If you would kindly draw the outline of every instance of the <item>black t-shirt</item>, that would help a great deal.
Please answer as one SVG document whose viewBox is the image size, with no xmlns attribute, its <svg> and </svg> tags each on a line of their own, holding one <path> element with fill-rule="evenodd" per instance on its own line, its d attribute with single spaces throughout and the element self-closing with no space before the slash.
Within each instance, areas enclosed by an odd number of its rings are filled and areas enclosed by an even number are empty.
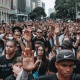
<svg viewBox="0 0 80 80">
<path fill-rule="evenodd" d="M 35 80 L 59 80 L 56 75 L 57 74 L 52 74 L 48 75 L 42 76 L 36 79 L 32 79 Z M 72 74 L 70 80 L 80 80 L 80 74 Z M 66 80 L 66 79 L 65 78 L 65 80 Z"/>
<path fill-rule="evenodd" d="M 16 80 L 16 76 L 15 78 L 14 74 L 12 74 L 5 79 L 3 80 Z"/>
<path fill-rule="evenodd" d="M 46 74 L 49 63 L 49 60 L 46 59 L 45 61 L 42 61 L 41 65 L 38 72 L 39 72 L 39 76 L 45 75 Z M 32 72 L 32 73 L 36 72 L 38 67 L 40 66 L 38 64 L 37 68 L 35 68 Z M 34 59 L 35 63 L 37 59 L 35 56 Z"/>
<path fill-rule="evenodd" d="M 56 57 L 55 55 L 51 60 L 49 64 L 49 69 L 48 67 L 49 71 L 56 73 L 57 72 L 57 68 L 55 67 Z"/>
<path fill-rule="evenodd" d="M 5 55 L 0 57 L 0 79 L 4 79 L 13 73 L 12 70 L 12 64 L 14 60 L 17 56 L 16 53 L 13 58 L 9 59 L 6 59 Z"/>
<path fill-rule="evenodd" d="M 77 74 L 80 74 L 80 61 L 77 61 L 75 64 L 73 72 Z"/>
</svg>

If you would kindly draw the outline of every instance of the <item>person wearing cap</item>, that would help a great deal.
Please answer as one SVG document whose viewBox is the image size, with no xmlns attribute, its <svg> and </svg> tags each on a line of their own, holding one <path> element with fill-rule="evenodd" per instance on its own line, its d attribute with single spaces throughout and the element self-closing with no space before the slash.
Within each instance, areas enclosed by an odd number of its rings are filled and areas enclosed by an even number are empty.
<svg viewBox="0 0 80 80">
<path fill-rule="evenodd" d="M 58 70 L 58 72 L 54 74 L 46 75 L 39 77 L 40 78 L 30 79 L 31 80 L 80 80 L 80 74 L 77 74 L 73 73 L 74 65 L 74 64 L 77 60 L 75 56 L 74 57 L 74 53 L 70 50 L 61 50 L 59 53 L 58 55 L 57 53 L 55 65 Z M 23 58 L 23 66 L 24 72 L 25 70 L 27 74 L 30 72 L 37 66 L 38 62 L 38 60 L 35 64 L 34 61 L 35 60 L 31 57 L 35 55 L 33 55 L 29 56 L 29 53 L 27 53 L 25 58 L 27 59 L 25 59 Z M 27 80 L 28 80 L 29 76 L 28 75 L 25 77 L 28 77 L 24 79 Z M 29 61 L 29 62 L 28 64 L 24 61 Z M 30 63 L 30 61 L 31 59 L 32 61 Z M 23 55 L 24 58 L 25 55 Z M 25 53 L 24 51 L 23 53 Z"/>
<path fill-rule="evenodd" d="M 49 74 L 52 74 L 57 72 L 57 68 L 55 67 L 56 57 L 55 55 L 51 60 L 49 65 L 49 69 L 48 67 Z M 74 48 L 70 41 L 63 41 L 61 45 L 62 46 L 58 46 L 62 49 L 61 50 L 67 49 L 65 50 L 72 50 Z M 60 50 L 59 49 L 59 51 L 60 51 Z M 58 55 L 58 52 L 57 53 Z"/>
</svg>

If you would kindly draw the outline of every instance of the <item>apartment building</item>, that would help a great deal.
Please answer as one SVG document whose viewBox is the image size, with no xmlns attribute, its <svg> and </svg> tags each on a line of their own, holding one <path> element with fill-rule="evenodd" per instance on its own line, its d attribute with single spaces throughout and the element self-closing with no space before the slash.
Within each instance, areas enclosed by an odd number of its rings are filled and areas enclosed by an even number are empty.
<svg viewBox="0 0 80 80">
<path fill-rule="evenodd" d="M 31 0 L 31 3 L 32 7 L 31 5 L 32 10 L 37 7 L 42 7 L 42 0 Z"/>
<path fill-rule="evenodd" d="M 12 23 L 20 21 L 18 22 L 21 22 L 26 21 L 28 16 L 27 17 L 26 8 L 26 0 L 11 0 L 11 7 L 10 16 L 10 20 Z"/>
</svg>

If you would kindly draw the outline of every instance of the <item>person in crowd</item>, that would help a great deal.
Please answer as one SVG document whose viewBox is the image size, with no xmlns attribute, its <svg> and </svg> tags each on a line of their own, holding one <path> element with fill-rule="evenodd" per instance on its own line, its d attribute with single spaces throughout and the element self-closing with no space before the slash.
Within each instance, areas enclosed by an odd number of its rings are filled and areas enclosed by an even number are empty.
<svg viewBox="0 0 80 80">
<path fill-rule="evenodd" d="M 63 50 L 59 51 L 59 52 L 56 56 L 56 60 L 55 65 L 58 71 L 57 73 L 48 75 L 45 75 L 38 78 L 32 79 L 30 80 L 80 80 L 80 74 L 75 74 L 73 73 L 74 65 L 74 64 L 77 60 L 77 59 L 74 54 L 71 50 Z M 29 74 L 28 73 L 30 72 L 37 66 L 38 62 L 38 60 L 35 64 L 34 62 L 34 58 L 31 57 L 35 55 L 32 54 L 31 56 L 28 54 L 30 54 L 30 51 L 28 51 L 29 53 L 27 53 L 25 57 L 25 59 L 23 59 L 23 65 L 24 63 L 23 67 L 27 74 L 26 78 L 24 79 L 28 80 L 29 76 L 28 77 Z M 26 61 L 29 62 L 27 65 Z"/>
<path fill-rule="evenodd" d="M 56 56 L 57 53 L 56 50 L 51 50 L 50 54 L 49 55 L 49 60 L 51 61 L 52 58 Z"/>
<path fill-rule="evenodd" d="M 17 57 L 13 62 L 12 64 L 12 68 L 13 74 L 12 74 L 5 79 L 3 80 L 15 80 L 19 77 L 16 77 L 21 73 L 22 69 L 22 58 L 21 57 Z"/>
<path fill-rule="evenodd" d="M 37 68 L 37 65 L 39 65 L 40 62 L 42 62 L 41 60 L 37 60 L 35 61 L 35 65 L 34 65 L 34 51 L 33 50 L 31 51 L 31 49 L 30 48 L 25 48 L 25 50 L 24 51 L 22 51 L 22 68 L 23 68 L 23 70 L 22 70 L 21 74 L 17 76 L 16 80 L 26 80 L 27 78 L 29 80 L 33 79 L 34 78 L 32 73 L 32 71 L 26 72 L 26 70 L 24 68 L 28 68 L 29 67 L 30 68 L 31 67 L 32 70 L 34 69 Z M 25 63 L 27 63 L 27 67 L 26 67 L 26 64 Z M 29 58 L 26 58 L 28 56 Z M 35 66 L 32 68 L 32 66 Z M 30 65 L 29 63 L 31 63 Z M 27 74 L 28 73 L 28 74 Z M 28 76 L 27 76 L 28 75 Z"/>
<path fill-rule="evenodd" d="M 23 40 L 21 34 L 22 36 L 22 29 L 21 28 L 16 26 L 17 27 L 13 27 L 12 29 L 13 35 L 13 37 L 16 43 L 17 47 L 17 53 L 21 56 L 22 49 L 23 51 L 25 47 L 26 46 L 24 42 L 23 44 Z"/>
<path fill-rule="evenodd" d="M 49 54 L 48 52 L 47 55 L 47 57 L 50 61 L 51 59 L 57 52 L 56 45 L 54 43 L 51 49 Z"/>
<path fill-rule="evenodd" d="M 37 50 L 40 45 L 44 45 L 43 42 L 39 41 L 36 41 L 35 44 L 34 56 L 34 57 L 37 56 Z"/>
<path fill-rule="evenodd" d="M 2 39 L 5 33 L 5 29 L 1 26 L 0 27 L 0 39 Z"/>
<path fill-rule="evenodd" d="M 17 50 L 15 42 L 12 40 L 10 40 L 6 42 L 5 51 L 4 49 L 5 55 L 1 56 L 0 59 L 0 79 L 4 79 L 13 73 L 12 70 L 12 63 L 14 60 L 18 55 L 16 53 L 16 48 Z"/>
<path fill-rule="evenodd" d="M 80 74 L 80 46 L 78 46 L 78 50 L 77 51 L 76 56 L 78 60 L 75 64 L 74 69 L 74 73 L 79 74 Z"/>
<path fill-rule="evenodd" d="M 41 28 L 38 28 L 36 32 L 36 37 L 32 38 L 31 43 L 32 41 L 32 50 L 35 50 L 35 46 L 34 45 L 36 41 L 40 41 L 43 42 L 44 46 L 47 47 L 46 42 L 46 40 L 43 36 L 43 32 Z"/>
<path fill-rule="evenodd" d="M 3 40 L 1 38 L 0 40 L 0 56 L 2 56 L 2 53 L 4 49 L 5 44 Z"/>
<path fill-rule="evenodd" d="M 50 74 L 57 73 L 57 68 L 55 67 L 56 57 L 55 55 L 51 60 L 49 66 L 48 71 Z M 62 48 L 58 51 L 66 49 L 67 50 L 72 50 L 74 48 L 70 41 L 63 41 L 61 46 L 59 47 Z M 57 52 L 57 54 L 58 54 L 58 53 Z M 75 55 L 75 54 L 74 53 L 74 55 Z"/>
<path fill-rule="evenodd" d="M 46 54 L 44 45 L 40 45 L 37 50 L 37 55 L 38 56 L 34 57 L 34 61 L 39 60 L 43 61 L 37 66 L 37 69 L 36 67 L 33 71 L 32 69 L 33 75 L 37 76 L 36 75 L 35 72 L 37 71 L 39 76 L 38 77 L 42 75 L 46 74 L 48 68 L 49 62 L 50 61 L 46 59 Z"/>
</svg>

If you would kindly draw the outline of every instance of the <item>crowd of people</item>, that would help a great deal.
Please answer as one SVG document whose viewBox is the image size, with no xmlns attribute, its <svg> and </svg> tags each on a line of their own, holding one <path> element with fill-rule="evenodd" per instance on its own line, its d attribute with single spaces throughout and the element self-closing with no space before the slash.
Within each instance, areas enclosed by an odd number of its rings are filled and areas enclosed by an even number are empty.
<svg viewBox="0 0 80 80">
<path fill-rule="evenodd" d="M 21 22 L 17 22 L 13 24 L 12 23 L 0 24 L 0 80 L 80 80 L 80 24 L 76 22 L 59 22 L 51 20 L 47 20 L 45 21 L 31 21 Z"/>
</svg>

